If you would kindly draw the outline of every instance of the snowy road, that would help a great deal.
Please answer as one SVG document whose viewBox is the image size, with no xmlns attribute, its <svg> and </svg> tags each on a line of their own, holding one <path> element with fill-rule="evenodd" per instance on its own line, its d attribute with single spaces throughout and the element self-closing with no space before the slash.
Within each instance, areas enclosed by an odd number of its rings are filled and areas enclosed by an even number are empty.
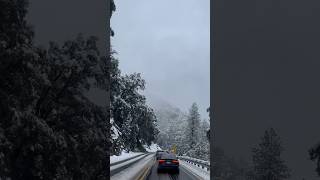
<svg viewBox="0 0 320 180">
<path fill-rule="evenodd" d="M 128 158 L 128 160 L 112 166 L 110 168 L 111 180 L 210 180 L 210 172 L 188 163 L 180 159 L 180 164 L 179 168 L 180 172 L 179 174 L 164 173 L 158 173 L 157 170 L 158 163 L 157 162 L 154 153 L 148 153 L 141 156 L 132 158 Z"/>
<path fill-rule="evenodd" d="M 151 170 L 150 175 L 147 180 L 201 180 L 203 179 L 191 173 L 182 165 L 178 168 L 180 168 L 180 173 L 178 174 L 159 173 L 157 173 L 157 165 L 155 162 Z"/>
</svg>

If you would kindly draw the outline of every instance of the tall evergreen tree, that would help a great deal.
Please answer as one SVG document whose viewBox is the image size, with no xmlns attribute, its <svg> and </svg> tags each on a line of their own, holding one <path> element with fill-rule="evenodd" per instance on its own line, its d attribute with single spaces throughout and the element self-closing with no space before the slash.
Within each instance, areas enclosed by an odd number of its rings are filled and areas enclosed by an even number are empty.
<svg viewBox="0 0 320 180">
<path fill-rule="evenodd" d="M 195 148 L 196 145 L 198 141 L 199 137 L 198 132 L 199 132 L 200 124 L 200 115 L 198 111 L 198 107 L 196 103 L 193 103 L 189 111 L 189 113 L 187 121 L 188 123 L 186 131 L 186 135 L 189 147 L 191 149 Z"/>
<path fill-rule="evenodd" d="M 286 179 L 290 177 L 290 172 L 284 161 L 282 160 L 281 155 L 284 149 L 282 146 L 280 138 L 276 133 L 274 129 L 270 128 L 271 129 L 266 130 L 264 135 L 261 140 L 260 144 L 252 150 L 253 154 L 253 170 L 250 179 L 261 180 L 279 180 Z"/>
<path fill-rule="evenodd" d="M 193 152 L 194 157 L 205 160 L 209 160 L 210 149 L 209 146 L 210 145 L 208 140 L 206 136 L 206 133 L 209 127 L 209 123 L 205 120 L 203 120 L 200 125 L 199 129 L 197 133 L 198 133 L 198 140 L 194 148 L 193 149 L 194 154 Z"/>
</svg>

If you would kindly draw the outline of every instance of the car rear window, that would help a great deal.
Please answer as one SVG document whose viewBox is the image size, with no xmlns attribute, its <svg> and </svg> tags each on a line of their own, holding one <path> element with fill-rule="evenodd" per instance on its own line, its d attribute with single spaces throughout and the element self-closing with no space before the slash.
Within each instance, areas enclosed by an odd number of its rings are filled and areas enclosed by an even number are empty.
<svg viewBox="0 0 320 180">
<path fill-rule="evenodd" d="M 161 159 L 177 159 L 175 155 L 173 154 L 168 154 L 166 153 L 161 155 Z"/>
</svg>

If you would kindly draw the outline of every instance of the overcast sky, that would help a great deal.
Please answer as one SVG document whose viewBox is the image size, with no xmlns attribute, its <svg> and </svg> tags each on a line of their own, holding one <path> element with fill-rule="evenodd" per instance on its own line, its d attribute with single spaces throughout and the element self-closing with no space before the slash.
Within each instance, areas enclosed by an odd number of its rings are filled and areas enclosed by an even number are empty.
<svg viewBox="0 0 320 180">
<path fill-rule="evenodd" d="M 113 48 L 117 51 L 121 69 L 123 73 L 140 72 L 147 83 L 145 93 L 148 98 L 160 98 L 176 106 L 185 111 L 188 110 L 193 102 L 198 103 L 200 112 L 202 118 L 208 118 L 208 114 L 206 111 L 210 104 L 210 15 L 209 0 L 139 0 L 135 1 L 129 0 L 116 0 L 116 11 L 111 20 L 112 27 L 116 34 L 112 39 Z"/>
</svg>

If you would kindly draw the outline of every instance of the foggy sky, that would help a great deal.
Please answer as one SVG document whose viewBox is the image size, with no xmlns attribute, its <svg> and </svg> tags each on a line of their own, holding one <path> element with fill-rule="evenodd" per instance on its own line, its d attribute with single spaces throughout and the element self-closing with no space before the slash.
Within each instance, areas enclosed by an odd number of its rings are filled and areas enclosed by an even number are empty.
<svg viewBox="0 0 320 180">
<path fill-rule="evenodd" d="M 200 113 L 202 118 L 208 118 L 208 114 L 206 111 L 210 104 L 210 16 L 209 0 L 156 0 L 139 0 L 135 1 L 127 0 L 116 0 L 116 10 L 111 20 L 112 27 L 115 32 L 112 42 L 113 49 L 117 51 L 121 69 L 123 73 L 140 72 L 146 81 L 146 90 L 144 92 L 149 100 L 155 98 L 162 99 L 179 108 L 186 111 L 190 108 L 192 103 L 196 102 L 199 106 Z"/>
<path fill-rule="evenodd" d="M 320 113 L 320 86 L 319 82 L 320 72 L 320 56 L 319 52 L 320 46 L 320 26 L 318 22 L 320 15 L 320 2 L 311 0 L 302 1 L 294 0 L 276 0 L 250 1 L 229 0 L 220 2 L 216 12 L 217 18 L 215 25 L 217 32 L 216 40 L 215 81 L 214 87 L 215 109 L 215 145 L 223 147 L 228 153 L 236 157 L 242 157 L 251 162 L 251 148 L 258 144 L 262 135 L 267 128 L 274 127 L 282 139 L 285 150 L 283 154 L 284 159 L 292 171 L 292 176 L 289 180 L 301 180 L 303 177 L 308 180 L 314 180 L 319 178 L 315 172 L 316 164 L 309 159 L 308 151 L 312 146 L 320 141 L 319 125 Z"/>
</svg>

